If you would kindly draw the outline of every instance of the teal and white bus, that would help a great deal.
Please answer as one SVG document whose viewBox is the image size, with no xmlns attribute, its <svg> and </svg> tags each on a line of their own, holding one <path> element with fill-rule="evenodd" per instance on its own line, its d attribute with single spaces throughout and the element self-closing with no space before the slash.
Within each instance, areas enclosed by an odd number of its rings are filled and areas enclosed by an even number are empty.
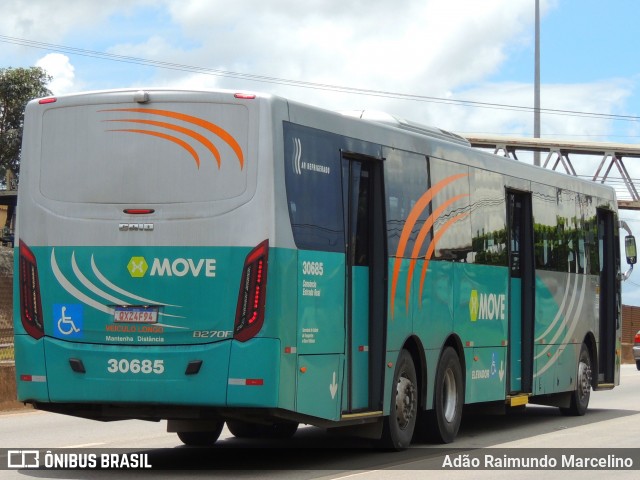
<svg viewBox="0 0 640 480">
<path fill-rule="evenodd" d="M 385 446 L 404 449 L 416 435 L 428 434 L 445 443 L 455 440 L 465 404 L 520 406 L 530 402 L 557 406 L 568 414 L 583 415 L 592 389 L 612 389 L 620 380 L 620 255 L 616 198 L 613 189 L 472 149 L 460 136 L 386 116 L 342 115 L 264 94 L 152 89 L 93 92 L 33 100 L 26 110 L 19 191 L 15 287 L 15 340 L 18 398 L 39 409 L 103 421 L 126 419 L 168 420 L 168 428 L 188 444 L 214 444 L 225 423 L 235 436 L 289 436 L 303 423 L 381 439 Z"/>
</svg>

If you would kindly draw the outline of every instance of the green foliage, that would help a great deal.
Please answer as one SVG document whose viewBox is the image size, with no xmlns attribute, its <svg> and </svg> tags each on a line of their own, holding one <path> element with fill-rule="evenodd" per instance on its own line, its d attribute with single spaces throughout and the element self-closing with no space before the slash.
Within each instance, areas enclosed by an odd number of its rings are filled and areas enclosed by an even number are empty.
<svg viewBox="0 0 640 480">
<path fill-rule="evenodd" d="M 20 156 L 24 118 L 24 110 L 28 102 L 32 99 L 52 95 L 46 86 L 51 78 L 41 67 L 19 68 L 0 68 L 0 184 L 4 184 L 6 171 L 11 170 L 17 178 L 19 172 Z"/>
</svg>

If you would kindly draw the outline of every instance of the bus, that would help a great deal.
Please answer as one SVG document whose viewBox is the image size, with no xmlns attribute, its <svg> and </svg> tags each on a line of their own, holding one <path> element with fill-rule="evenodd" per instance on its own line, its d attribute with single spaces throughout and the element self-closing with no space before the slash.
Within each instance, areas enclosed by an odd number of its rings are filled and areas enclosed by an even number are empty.
<svg viewBox="0 0 640 480">
<path fill-rule="evenodd" d="M 130 419 L 167 420 L 167 429 L 189 445 L 214 445 L 224 425 L 237 437 L 290 437 L 301 423 L 378 440 L 387 448 L 402 449 L 423 436 L 452 443 L 467 405 L 517 407 L 531 403 L 552 405 L 573 416 L 586 413 L 591 390 L 611 389 L 618 384 L 621 353 L 620 235 L 614 189 L 470 148 L 461 136 L 382 114 L 336 113 L 266 94 L 242 92 L 123 89 L 41 98 L 27 104 L 19 190 L 15 260 L 15 349 L 18 398 L 38 409 L 102 421 Z M 628 236 L 629 263 L 635 242 Z"/>
</svg>

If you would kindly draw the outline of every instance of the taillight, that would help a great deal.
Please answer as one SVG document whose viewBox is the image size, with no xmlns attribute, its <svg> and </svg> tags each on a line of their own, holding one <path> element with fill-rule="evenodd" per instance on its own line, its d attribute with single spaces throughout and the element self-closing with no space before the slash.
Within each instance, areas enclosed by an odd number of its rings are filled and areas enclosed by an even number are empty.
<svg viewBox="0 0 640 480">
<path fill-rule="evenodd" d="M 253 338 L 260 330 L 264 322 L 264 316 L 266 292 L 268 257 L 269 245 L 267 239 L 251 251 L 246 257 L 241 279 L 234 328 L 234 338 L 243 342 Z"/>
<path fill-rule="evenodd" d="M 36 258 L 27 245 L 20 241 L 19 244 L 19 276 L 20 298 L 20 311 L 22 324 L 28 334 L 34 338 L 38 339 L 44 336 L 44 330 L 40 291 L 38 272 Z"/>
<path fill-rule="evenodd" d="M 634 343 L 636 344 L 640 344 L 640 331 L 638 332 L 637 332 L 634 338 Z"/>
</svg>

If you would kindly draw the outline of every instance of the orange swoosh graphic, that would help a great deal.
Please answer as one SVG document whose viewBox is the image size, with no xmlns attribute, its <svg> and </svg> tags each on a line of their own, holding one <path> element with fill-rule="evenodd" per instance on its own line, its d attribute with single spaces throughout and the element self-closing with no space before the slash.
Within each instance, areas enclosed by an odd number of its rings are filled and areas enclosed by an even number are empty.
<svg viewBox="0 0 640 480">
<path fill-rule="evenodd" d="M 446 178 L 437 183 L 425 192 L 415 205 L 409 214 L 402 231 L 395 257 L 391 289 L 391 313 L 393 319 L 394 313 L 394 306 L 398 280 L 402 258 L 412 231 L 420 215 L 432 200 L 433 196 L 449 184 L 458 179 L 468 176 L 468 174 L 458 174 Z"/>
<path fill-rule="evenodd" d="M 230 146 L 235 153 L 242 169 L 244 165 L 244 157 L 241 147 L 231 134 L 222 128 L 215 124 L 200 118 L 193 116 L 171 111 L 154 109 L 134 108 L 124 108 L 120 109 L 116 109 L 100 110 L 106 112 L 124 112 L 141 113 L 150 115 L 154 115 L 171 118 L 197 125 L 209 131 L 217 136 Z"/>
<path fill-rule="evenodd" d="M 454 217 L 449 220 L 440 228 L 438 232 L 429 246 L 428 250 L 425 255 L 425 261 L 423 265 L 421 276 L 419 292 L 419 304 L 422 305 L 422 295 L 423 291 L 424 283 L 426 276 L 428 265 L 435 249 L 435 246 L 442 236 L 451 226 L 468 215 L 468 213 L 463 213 Z"/>
<path fill-rule="evenodd" d="M 117 119 L 113 120 L 105 120 L 108 122 L 118 122 L 137 123 L 156 126 L 167 129 L 179 132 L 192 138 L 198 141 L 206 147 L 212 154 L 216 160 L 219 170 L 221 166 L 221 162 L 220 153 L 210 140 L 198 133 L 183 127 L 159 121 L 139 119 Z M 199 169 L 199 162 L 197 162 L 198 166 Z"/>
<path fill-rule="evenodd" d="M 159 132 L 137 129 L 115 129 L 109 131 L 126 132 L 137 133 L 142 134 L 149 135 L 165 139 L 177 144 L 189 152 L 195 160 L 196 164 L 199 168 L 200 164 L 200 160 L 198 155 L 194 148 L 186 142 L 178 138 Z"/>
<path fill-rule="evenodd" d="M 407 312 L 409 305 L 409 297 L 411 286 L 411 282 L 417 259 L 420 250 L 428 233 L 435 221 L 449 206 L 462 198 L 470 196 L 467 194 L 461 194 L 451 198 L 438 207 L 427 219 L 421 229 L 414 245 L 411 255 L 411 260 L 407 277 L 406 288 L 406 306 Z M 431 244 L 432 245 L 435 243 L 435 239 Z"/>
</svg>

